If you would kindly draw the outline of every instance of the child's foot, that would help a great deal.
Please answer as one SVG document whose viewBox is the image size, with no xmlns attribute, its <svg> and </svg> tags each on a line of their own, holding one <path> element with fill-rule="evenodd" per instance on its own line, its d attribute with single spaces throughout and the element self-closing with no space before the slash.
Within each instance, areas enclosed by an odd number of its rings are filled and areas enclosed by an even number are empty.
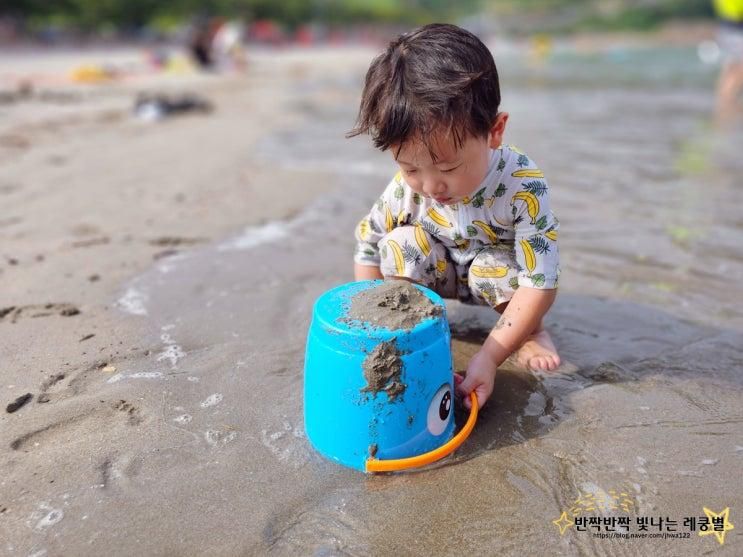
<svg viewBox="0 0 743 557">
<path fill-rule="evenodd" d="M 516 358 L 519 364 L 532 371 L 553 371 L 559 366 L 561 361 L 551 337 L 546 329 L 542 328 L 529 336 L 522 346 L 518 350 L 516 354 Z"/>
</svg>

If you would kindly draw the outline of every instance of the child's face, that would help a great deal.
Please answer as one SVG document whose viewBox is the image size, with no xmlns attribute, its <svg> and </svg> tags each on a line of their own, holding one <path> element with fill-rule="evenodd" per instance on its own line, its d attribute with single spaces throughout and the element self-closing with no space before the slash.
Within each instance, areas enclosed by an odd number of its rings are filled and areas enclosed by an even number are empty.
<svg viewBox="0 0 743 557">
<path fill-rule="evenodd" d="M 430 143 L 436 156 L 436 162 L 432 159 L 428 148 L 420 141 L 411 140 L 400 146 L 393 146 L 392 153 L 400 167 L 405 181 L 415 192 L 431 198 L 442 204 L 453 204 L 474 193 L 487 173 L 491 149 L 500 147 L 503 133 L 508 116 L 506 113 L 500 113 L 496 122 L 487 137 L 468 137 L 461 148 L 457 149 L 452 139 L 441 134 L 435 134 Z"/>
</svg>

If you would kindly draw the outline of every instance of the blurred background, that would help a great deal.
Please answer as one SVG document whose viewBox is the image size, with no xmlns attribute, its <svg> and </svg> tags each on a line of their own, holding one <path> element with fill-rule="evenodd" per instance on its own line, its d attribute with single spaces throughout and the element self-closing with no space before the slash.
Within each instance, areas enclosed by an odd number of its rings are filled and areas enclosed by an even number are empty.
<svg viewBox="0 0 743 557">
<path fill-rule="evenodd" d="M 439 0 L 325 0 L 303 1 L 233 0 L 156 2 L 149 0 L 5 0 L 0 15 L 0 161 L 5 166 L 0 192 L 6 213 L 0 221 L 8 306 L 15 296 L 37 302 L 40 290 L 55 283 L 65 298 L 98 294 L 101 305 L 121 289 L 121 282 L 154 261 L 236 232 L 243 226 L 279 222 L 329 193 L 366 184 L 343 213 L 352 215 L 341 236 L 348 250 L 355 218 L 362 215 L 394 169 L 387 154 L 375 152 L 366 138 L 344 139 L 354 122 L 366 70 L 372 58 L 397 34 L 429 22 L 452 22 L 475 32 L 492 50 L 501 76 L 504 109 L 512 114 L 506 140 L 527 151 L 544 169 L 556 192 L 553 202 L 566 230 L 561 237 L 566 283 L 591 292 L 660 303 L 692 316 L 700 306 L 741 319 L 727 304 L 726 288 L 708 288 L 738 272 L 740 221 L 733 211 L 741 142 L 742 9 L 740 0 L 510 0 L 446 2 Z M 90 261 L 65 258 L 50 266 L 47 254 L 80 244 L 116 263 L 104 282 L 59 280 Z"/>
<path fill-rule="evenodd" d="M 239 22 L 250 42 L 301 43 L 324 41 L 362 41 L 374 37 L 384 37 L 399 30 L 436 21 L 470 24 L 482 33 L 505 32 L 543 32 L 566 33 L 585 31 L 653 29 L 670 22 L 700 23 L 711 19 L 714 13 L 710 2 L 702 0 L 533 0 L 513 1 L 507 0 L 446 2 L 442 0 L 409 0 L 402 2 L 387 0 L 292 0 L 281 2 L 262 0 L 178 0 L 162 3 L 146 0 L 97 2 L 92 0 L 72 0 L 49 2 L 38 0 L 7 0 L 3 5 L 3 41 L 36 40 L 46 43 L 89 40 L 171 40 L 180 36 L 195 19 L 208 17 L 232 19 Z"/>
<path fill-rule="evenodd" d="M 266 0 L 180 0 L 164 3 L 147 0 L 119 1 L 70 0 L 50 2 L 35 0 L 6 0 L 0 9 L 0 43 L 3 55 L 0 80 L 5 100 L 13 97 L 13 91 L 29 93 L 28 87 L 46 84 L 95 83 L 141 79 L 154 73 L 185 74 L 197 71 L 222 72 L 245 72 L 253 52 L 259 57 L 304 49 L 377 50 L 396 35 L 417 26 L 435 21 L 455 23 L 474 32 L 492 46 L 500 64 L 508 66 L 509 78 L 577 83 L 631 83 L 640 72 L 647 81 L 712 87 L 727 54 L 717 37 L 721 21 L 733 30 L 743 17 L 739 0 L 536 0 L 512 1 L 508 0 L 445 2 L 441 0 L 292 0 L 278 3 Z M 725 110 L 732 113 L 741 83 L 730 83 L 734 91 L 727 94 Z M 59 62 L 52 67 L 49 55 Z"/>
<path fill-rule="evenodd" d="M 476 33 L 492 49 L 501 75 L 504 110 L 511 112 L 508 140 L 530 153 L 542 165 L 557 188 L 554 202 L 564 224 L 565 272 L 577 280 L 598 274 L 607 281 L 589 281 L 592 291 L 676 302 L 681 274 L 647 266 L 647 260 L 670 259 L 671 268 L 729 252 L 740 233 L 740 221 L 732 214 L 727 222 L 730 194 L 713 190 L 735 182 L 740 135 L 740 23 L 743 13 L 739 0 L 510 0 L 446 2 L 439 0 L 288 0 L 179 0 L 165 3 L 148 0 L 5 0 L 0 15 L 0 160 L 4 165 L 3 206 L 34 214 L 35 227 L 11 210 L 0 223 L 6 260 L 18 262 L 20 251 L 49 251 L 51 237 L 104 245 L 140 238 L 145 247 L 130 270 L 141 269 L 148 256 L 172 255 L 190 244 L 188 238 L 215 239 L 250 223 L 278 220 L 303 208 L 308 201 L 365 176 L 373 193 L 394 169 L 386 155 L 374 152 L 366 138 L 343 139 L 354 122 L 367 65 L 394 35 L 433 21 L 456 23 Z M 589 231 L 614 226 L 623 233 L 613 259 L 595 245 Z M 728 261 L 714 259 L 706 266 L 728 270 Z M 719 77 L 732 68 L 724 96 Z M 282 198 L 271 194 L 278 183 L 287 190 Z M 362 214 L 366 200 L 348 211 Z M 658 242 L 669 242 L 663 249 L 647 249 Z M 719 271 L 705 281 L 724 280 Z M 9 263 L 0 272 L 20 271 Z M 96 201 L 66 203 L 92 196 Z M 697 272 L 683 280 L 702 280 Z M 711 220 L 702 226 L 700 213 Z"/>
<path fill-rule="evenodd" d="M 726 60 L 725 41 L 718 40 L 718 29 L 740 28 L 743 11 L 739 0 L 513 0 L 445 2 L 441 0 L 292 0 L 278 3 L 266 0 L 180 0 L 164 3 L 147 0 L 119 1 L 72 0 L 49 2 L 37 0 L 6 0 L 0 9 L 0 44 L 2 51 L 0 82 L 5 100 L 13 98 L 13 91 L 29 94 L 29 86 L 133 81 L 155 73 L 184 74 L 196 72 L 246 72 L 252 55 L 259 58 L 307 49 L 345 51 L 364 49 L 374 52 L 399 33 L 429 22 L 451 22 L 469 29 L 491 45 L 500 65 L 507 66 L 510 80 L 628 84 L 642 74 L 644 82 L 715 88 L 714 82 Z M 730 83 L 721 107 L 727 114 L 736 112 L 741 78 L 738 74 Z M 739 30 L 733 40 L 736 58 L 741 51 Z"/>
</svg>

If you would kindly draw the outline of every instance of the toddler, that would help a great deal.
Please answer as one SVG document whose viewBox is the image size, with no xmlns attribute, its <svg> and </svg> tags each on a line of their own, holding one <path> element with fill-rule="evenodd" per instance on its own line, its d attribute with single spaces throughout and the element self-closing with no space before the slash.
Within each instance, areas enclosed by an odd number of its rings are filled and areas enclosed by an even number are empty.
<svg viewBox="0 0 743 557">
<path fill-rule="evenodd" d="M 543 328 L 543 318 L 555 299 L 559 273 L 557 240 L 558 222 L 550 209 L 548 185 L 541 170 L 524 152 L 502 142 L 509 114 L 499 111 L 501 87 L 492 54 L 476 36 L 454 25 L 430 24 L 397 38 L 373 61 L 367 73 L 357 122 L 349 137 L 369 132 L 377 149 L 390 151 L 400 169 L 369 212 L 356 226 L 355 279 L 403 279 L 421 284 L 448 298 L 455 298 L 465 303 L 490 306 L 501 315 L 480 350 L 470 359 L 464 379 L 456 373 L 457 391 L 469 409 L 469 395 L 474 389 L 480 407 L 485 404 L 492 392 L 497 368 L 513 351 L 524 368 L 553 371 L 561 362 L 549 333 Z"/>
</svg>

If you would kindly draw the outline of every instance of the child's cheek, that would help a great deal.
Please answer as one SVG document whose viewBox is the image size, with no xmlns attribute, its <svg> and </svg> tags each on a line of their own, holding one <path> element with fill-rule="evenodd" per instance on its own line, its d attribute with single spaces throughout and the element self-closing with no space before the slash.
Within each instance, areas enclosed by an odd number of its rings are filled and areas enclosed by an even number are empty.
<svg viewBox="0 0 743 557">
<path fill-rule="evenodd" d="M 419 179 L 415 178 L 407 177 L 406 181 L 413 191 L 417 193 L 422 194 L 422 188 Z"/>
</svg>

